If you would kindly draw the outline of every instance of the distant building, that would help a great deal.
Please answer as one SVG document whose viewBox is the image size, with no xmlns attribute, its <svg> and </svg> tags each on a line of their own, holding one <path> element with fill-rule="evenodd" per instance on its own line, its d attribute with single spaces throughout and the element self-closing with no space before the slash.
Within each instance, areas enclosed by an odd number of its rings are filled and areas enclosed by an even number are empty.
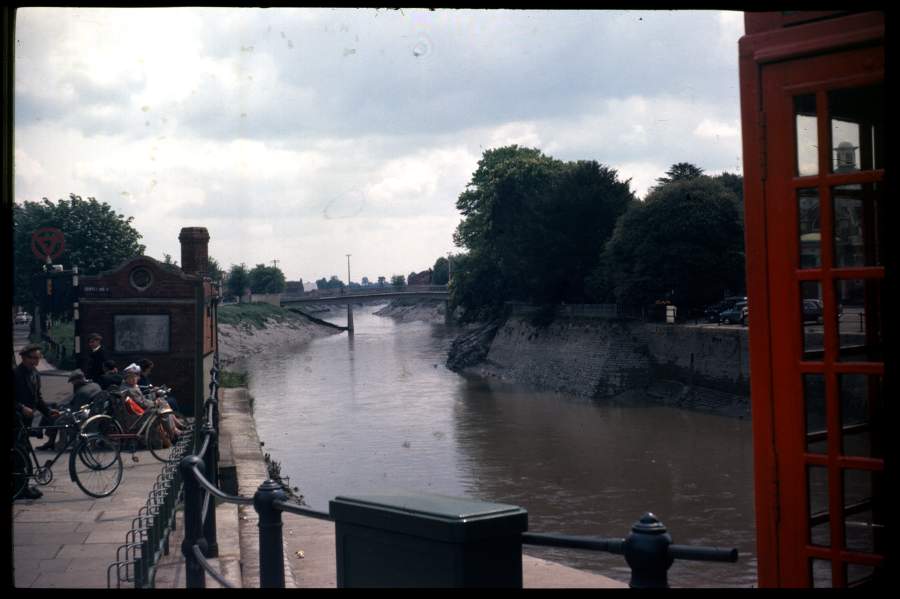
<svg viewBox="0 0 900 599">
<path fill-rule="evenodd" d="M 423 271 L 419 273 L 411 273 L 407 278 L 407 285 L 430 285 L 431 283 L 433 270 L 429 268 L 428 270 Z"/>
<path fill-rule="evenodd" d="M 284 293 L 289 294 L 298 294 L 303 293 L 304 289 L 304 284 L 302 278 L 298 281 L 286 281 Z"/>
</svg>

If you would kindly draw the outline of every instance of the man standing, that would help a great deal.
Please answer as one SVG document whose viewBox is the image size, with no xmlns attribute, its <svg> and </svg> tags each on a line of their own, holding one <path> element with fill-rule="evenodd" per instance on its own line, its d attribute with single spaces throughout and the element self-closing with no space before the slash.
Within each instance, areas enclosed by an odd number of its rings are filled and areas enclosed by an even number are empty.
<svg viewBox="0 0 900 599">
<path fill-rule="evenodd" d="M 12 371 L 15 385 L 15 408 L 17 416 L 21 424 L 27 427 L 33 419 L 35 409 L 43 415 L 40 424 L 46 425 L 51 424 L 54 418 L 60 413 L 52 408 L 42 399 L 40 377 L 37 367 L 41 359 L 41 346 L 37 344 L 28 344 L 20 351 L 21 363 Z M 43 495 L 36 487 L 27 487 L 20 496 L 31 499 L 37 499 Z"/>
<path fill-rule="evenodd" d="M 84 369 L 86 377 L 94 381 L 98 381 L 103 376 L 104 372 L 103 364 L 107 360 L 105 350 L 102 346 L 102 336 L 98 333 L 93 333 L 88 336 L 87 341 L 89 352 L 85 361 L 85 365 Z"/>
</svg>

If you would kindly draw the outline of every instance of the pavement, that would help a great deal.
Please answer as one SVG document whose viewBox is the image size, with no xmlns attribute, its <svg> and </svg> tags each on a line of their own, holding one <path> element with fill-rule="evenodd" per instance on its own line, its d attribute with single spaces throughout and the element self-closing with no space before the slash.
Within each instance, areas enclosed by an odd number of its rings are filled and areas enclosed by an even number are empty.
<svg viewBox="0 0 900 599">
<path fill-rule="evenodd" d="M 131 583 L 117 583 L 114 567 L 108 582 L 108 568 L 118 557 L 140 508 L 144 506 L 162 467 L 146 450 L 137 452 L 138 462 L 125 455 L 123 481 L 113 496 L 100 499 L 87 496 L 69 479 L 65 455 L 54 465 L 54 478 L 47 486 L 39 487 L 44 496 L 36 500 L 18 500 L 12 503 L 13 531 L 12 569 L 15 588 L 84 588 L 131 587 Z M 285 583 L 288 588 L 336 588 L 336 553 L 333 523 L 284 513 Z M 239 495 L 251 497 L 259 484 L 267 478 L 267 469 L 252 415 L 250 396 L 246 389 L 226 389 L 220 398 L 221 432 L 220 452 L 224 466 L 234 466 Z M 219 556 L 208 560 L 232 587 L 259 588 L 258 520 L 253 507 L 219 503 L 216 509 Z M 624 588 L 626 583 L 523 554 L 524 588 Z M 184 520 L 179 512 L 176 526 L 169 539 L 169 553 L 161 558 L 155 574 L 155 588 L 185 588 L 185 562 L 180 550 Z M 42 390 L 46 402 L 59 402 L 71 392 L 67 371 L 61 371 L 42 360 L 38 367 L 42 377 Z M 17 351 L 27 343 L 27 326 L 15 326 L 13 348 Z M 212 577 L 206 576 L 206 588 L 221 587 Z M 37 457 L 50 459 L 55 453 L 39 452 Z M 35 447 L 44 440 L 31 439 Z"/>
</svg>

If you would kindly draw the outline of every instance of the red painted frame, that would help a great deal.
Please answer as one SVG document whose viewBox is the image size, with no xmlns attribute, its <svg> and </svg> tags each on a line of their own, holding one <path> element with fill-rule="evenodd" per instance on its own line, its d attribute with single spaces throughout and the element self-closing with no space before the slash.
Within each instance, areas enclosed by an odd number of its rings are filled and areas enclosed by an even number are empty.
<svg viewBox="0 0 900 599">
<path fill-rule="evenodd" d="M 837 325 L 825 326 L 825 355 L 822 361 L 803 361 L 799 290 L 799 280 L 821 280 L 825 316 L 836 312 L 833 280 L 837 278 L 884 278 L 884 268 L 832 269 L 830 235 L 822 235 L 822 265 L 815 269 L 799 269 L 795 189 L 810 186 L 820 187 L 821 232 L 831 231 L 831 203 L 825 201 L 834 185 L 872 180 L 872 173 L 845 175 L 828 174 L 830 156 L 824 151 L 819 152 L 819 177 L 794 177 L 795 151 L 792 108 L 786 90 L 793 93 L 815 92 L 819 114 L 819 140 L 829 140 L 824 98 L 828 88 L 857 85 L 883 78 L 884 16 L 880 13 L 832 14 L 818 12 L 801 14 L 752 13 L 745 16 L 746 34 L 739 43 L 745 194 L 745 234 L 747 285 L 752 315 L 749 326 L 759 586 L 811 586 L 808 564 L 809 557 L 879 563 L 884 557 L 840 551 L 843 518 L 833 519 L 831 548 L 809 546 L 806 482 L 807 465 L 825 465 L 833 472 L 842 467 L 883 470 L 883 460 L 840 456 L 840 436 L 830 433 L 828 455 L 806 454 L 802 401 L 802 373 L 819 372 L 825 374 L 828 427 L 832 432 L 841 429 L 837 409 L 837 373 L 846 372 L 884 374 L 884 364 L 835 362 L 833 358 L 838 345 Z M 830 506 L 841 504 L 841 483 L 829 478 Z M 843 568 L 833 567 L 833 585 L 844 586 Z M 876 180 L 884 180 L 884 171 L 879 172 Z"/>
</svg>

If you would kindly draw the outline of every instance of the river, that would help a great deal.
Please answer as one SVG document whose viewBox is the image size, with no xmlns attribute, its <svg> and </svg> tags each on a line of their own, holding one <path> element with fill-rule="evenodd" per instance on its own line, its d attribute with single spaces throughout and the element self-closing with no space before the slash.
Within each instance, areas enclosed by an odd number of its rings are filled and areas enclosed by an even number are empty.
<svg viewBox="0 0 900 599">
<path fill-rule="evenodd" d="M 741 555 L 737 565 L 677 561 L 668 572 L 672 587 L 748 587 L 756 584 L 751 422 L 649 404 L 637 406 L 587 400 L 562 394 L 527 391 L 458 375 L 443 366 L 456 331 L 446 325 L 419 322 L 401 323 L 372 314 L 378 307 L 354 308 L 355 333 L 326 337 L 276 353 L 246 358 L 259 438 L 312 508 L 328 511 L 328 501 L 338 495 L 410 490 L 514 504 L 528 509 L 529 530 L 623 538 L 644 512 L 651 511 L 665 523 L 675 543 L 737 547 Z M 622 556 L 585 551 L 526 547 L 527 553 L 628 582 L 629 571 Z M 345 325 L 345 315 L 326 319 Z"/>
</svg>

